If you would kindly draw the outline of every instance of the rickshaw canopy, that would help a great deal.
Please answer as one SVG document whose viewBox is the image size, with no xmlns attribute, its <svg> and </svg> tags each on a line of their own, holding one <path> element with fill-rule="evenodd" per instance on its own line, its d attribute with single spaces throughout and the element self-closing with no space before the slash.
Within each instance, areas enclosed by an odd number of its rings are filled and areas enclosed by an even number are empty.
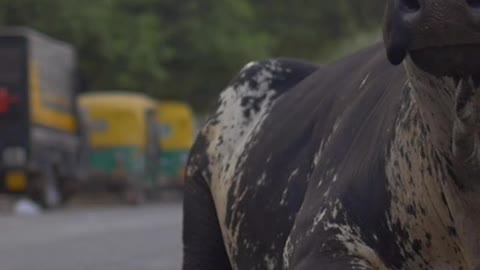
<svg viewBox="0 0 480 270">
<path fill-rule="evenodd" d="M 156 109 L 156 104 L 154 100 L 144 95 L 135 93 L 115 92 L 97 92 L 85 94 L 80 97 L 80 106 L 85 112 L 87 116 L 90 136 L 90 143 L 93 148 L 99 148 L 125 146 L 137 146 L 144 148 L 147 142 L 148 122 L 146 119 L 148 113 L 155 113 Z"/>
</svg>

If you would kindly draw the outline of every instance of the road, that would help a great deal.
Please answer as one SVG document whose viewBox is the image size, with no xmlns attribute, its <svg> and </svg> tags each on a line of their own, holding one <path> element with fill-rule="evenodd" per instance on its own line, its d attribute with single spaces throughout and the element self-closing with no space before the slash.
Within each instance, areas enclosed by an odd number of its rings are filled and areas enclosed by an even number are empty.
<svg viewBox="0 0 480 270">
<path fill-rule="evenodd" d="M 131 207 L 114 207 L 99 209 L 76 209 L 62 210 L 38 216 L 23 217 L 4 215 L 0 215 L 0 269 L 5 270 L 116 270 L 179 270 L 181 263 L 181 205 L 172 203 L 165 205 L 145 206 L 137 208 Z"/>
</svg>

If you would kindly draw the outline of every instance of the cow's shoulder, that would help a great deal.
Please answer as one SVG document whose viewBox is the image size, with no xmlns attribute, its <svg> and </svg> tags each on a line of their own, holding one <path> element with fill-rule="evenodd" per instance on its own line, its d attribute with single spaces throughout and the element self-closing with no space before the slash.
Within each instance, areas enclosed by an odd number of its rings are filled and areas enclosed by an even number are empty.
<svg viewBox="0 0 480 270">
<path fill-rule="evenodd" d="M 247 125 L 253 122 L 280 97 L 285 93 L 294 88 L 300 82 L 320 68 L 318 65 L 294 59 L 280 58 L 281 59 L 269 59 L 249 63 L 243 68 L 220 95 L 219 104 L 214 119 L 217 120 L 224 114 L 235 113 L 241 123 L 237 127 L 243 127 L 242 123 Z"/>
<path fill-rule="evenodd" d="M 238 149 L 247 142 L 254 130 L 268 115 L 273 104 L 288 91 L 320 68 L 318 65 L 292 59 L 268 59 L 249 63 L 242 69 L 220 94 L 215 112 L 210 116 L 197 137 L 197 141 L 192 150 L 189 165 L 190 169 L 194 169 L 200 166 L 209 168 L 209 178 L 222 173 L 239 157 Z"/>
</svg>

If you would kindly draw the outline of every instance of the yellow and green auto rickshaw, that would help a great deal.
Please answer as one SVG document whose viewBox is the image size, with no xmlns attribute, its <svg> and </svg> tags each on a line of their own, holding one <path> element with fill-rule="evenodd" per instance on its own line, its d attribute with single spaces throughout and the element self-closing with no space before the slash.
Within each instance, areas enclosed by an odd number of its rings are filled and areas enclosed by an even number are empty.
<svg viewBox="0 0 480 270">
<path fill-rule="evenodd" d="M 170 101 L 158 102 L 158 118 L 160 130 L 160 148 L 161 146 L 159 173 L 163 184 L 179 186 L 183 184 L 183 175 L 188 153 L 192 145 L 194 138 L 194 116 L 192 110 L 188 104 L 180 102 Z"/>
<path fill-rule="evenodd" d="M 108 179 L 120 182 L 126 181 L 129 187 L 134 186 L 136 191 L 147 189 L 156 185 L 158 180 L 157 170 L 158 154 L 159 150 L 157 128 L 157 103 L 145 95 L 127 92 L 96 92 L 82 95 L 80 99 L 80 105 L 88 120 L 88 130 L 90 146 L 90 165 L 94 179 L 99 179 L 103 176 Z"/>
</svg>

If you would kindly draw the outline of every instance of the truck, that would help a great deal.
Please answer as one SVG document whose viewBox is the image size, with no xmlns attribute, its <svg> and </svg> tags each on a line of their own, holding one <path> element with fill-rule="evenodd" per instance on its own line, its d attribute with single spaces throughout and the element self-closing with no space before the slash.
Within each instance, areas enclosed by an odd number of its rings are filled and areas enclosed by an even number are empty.
<svg viewBox="0 0 480 270">
<path fill-rule="evenodd" d="M 46 208 L 58 207 L 68 200 L 75 188 L 76 184 L 88 174 L 88 148 L 84 125 L 77 104 L 77 95 L 85 89 L 78 63 L 77 54 L 73 46 L 28 28 L 18 27 L 1 27 L 0 33 L 0 192 L 28 196 Z"/>
</svg>

